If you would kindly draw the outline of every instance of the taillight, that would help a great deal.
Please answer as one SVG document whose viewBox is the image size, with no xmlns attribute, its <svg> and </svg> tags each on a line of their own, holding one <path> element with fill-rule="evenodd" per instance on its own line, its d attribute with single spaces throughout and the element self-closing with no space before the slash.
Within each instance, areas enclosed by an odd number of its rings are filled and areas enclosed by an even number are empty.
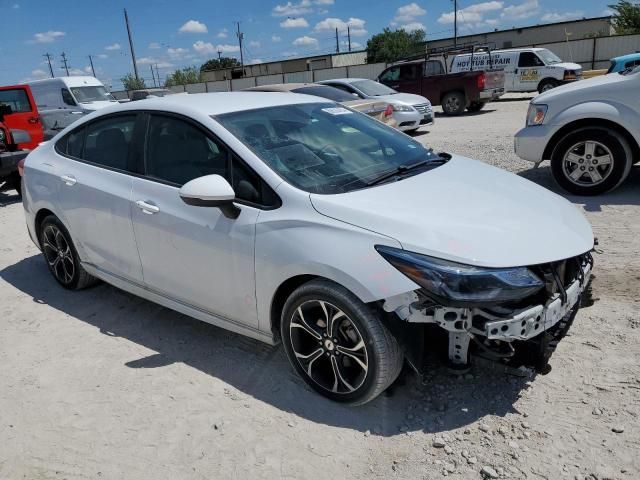
<svg viewBox="0 0 640 480">
<path fill-rule="evenodd" d="M 384 116 L 387 117 L 388 117 L 393 115 L 393 108 L 391 104 L 388 104 L 384 112 Z"/>
<path fill-rule="evenodd" d="M 483 90 L 485 88 L 486 82 L 486 77 L 484 72 L 477 77 L 477 86 L 479 90 Z"/>
<path fill-rule="evenodd" d="M 24 176 L 24 171 L 25 157 L 18 162 L 18 170 L 19 174 L 21 177 Z"/>
</svg>

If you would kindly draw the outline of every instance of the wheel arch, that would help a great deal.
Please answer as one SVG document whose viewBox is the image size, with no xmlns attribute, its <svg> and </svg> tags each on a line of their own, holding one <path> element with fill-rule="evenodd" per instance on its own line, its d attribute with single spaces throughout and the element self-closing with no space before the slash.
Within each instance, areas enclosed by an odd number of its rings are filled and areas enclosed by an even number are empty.
<svg viewBox="0 0 640 480">
<path fill-rule="evenodd" d="M 45 218 L 49 216 L 54 216 L 62 221 L 55 213 L 47 208 L 41 208 L 36 214 L 34 222 L 35 232 L 38 241 L 40 241 L 41 225 Z"/>
<path fill-rule="evenodd" d="M 623 137 L 627 142 L 632 151 L 633 158 L 640 156 L 640 146 L 638 142 L 628 130 L 618 123 L 611 120 L 596 118 L 586 118 L 573 121 L 565 125 L 556 132 L 553 135 L 545 148 L 543 155 L 543 159 L 551 159 L 557 144 L 568 134 L 579 129 L 590 128 L 596 128 L 611 129 Z"/>
<path fill-rule="evenodd" d="M 557 78 L 551 77 L 545 77 L 541 80 L 540 80 L 537 86 L 537 90 L 539 93 L 542 87 L 542 86 L 548 83 L 553 83 L 559 86 L 560 82 Z"/>
<path fill-rule="evenodd" d="M 306 274 L 302 274 L 289 278 L 279 285 L 272 298 L 270 312 L 270 323 L 271 329 L 274 339 L 279 339 L 280 335 L 279 331 L 280 329 L 281 313 L 285 303 L 289 297 L 298 287 L 315 279 L 328 279 L 316 275 Z"/>
</svg>

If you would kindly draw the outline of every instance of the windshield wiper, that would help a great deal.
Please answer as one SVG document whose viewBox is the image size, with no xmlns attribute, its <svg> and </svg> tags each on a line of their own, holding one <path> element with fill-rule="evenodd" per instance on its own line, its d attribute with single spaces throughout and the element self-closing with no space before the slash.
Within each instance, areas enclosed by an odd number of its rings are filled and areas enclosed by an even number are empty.
<svg viewBox="0 0 640 480">
<path fill-rule="evenodd" d="M 433 162 L 438 160 L 436 159 L 433 160 L 424 160 L 416 162 L 410 165 L 400 165 L 394 169 L 386 172 L 375 178 L 365 183 L 368 186 L 379 184 L 389 179 L 399 175 L 405 174 L 405 173 L 417 168 Z"/>
</svg>

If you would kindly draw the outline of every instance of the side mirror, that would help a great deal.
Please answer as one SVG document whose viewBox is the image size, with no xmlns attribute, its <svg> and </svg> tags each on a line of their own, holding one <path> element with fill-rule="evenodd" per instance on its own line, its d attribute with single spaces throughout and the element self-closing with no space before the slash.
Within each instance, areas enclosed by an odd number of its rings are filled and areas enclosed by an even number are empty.
<svg viewBox="0 0 640 480">
<path fill-rule="evenodd" d="M 215 207 L 220 208 L 223 214 L 228 218 L 237 218 L 241 210 L 234 205 L 235 193 L 233 189 L 226 179 L 219 175 L 207 175 L 190 181 L 181 187 L 179 194 L 182 200 L 187 204 L 192 206 L 207 207 Z"/>
<path fill-rule="evenodd" d="M 32 140 L 30 135 L 27 131 L 23 130 L 15 129 L 11 129 L 11 135 L 15 144 L 19 144 L 28 143 Z"/>
</svg>

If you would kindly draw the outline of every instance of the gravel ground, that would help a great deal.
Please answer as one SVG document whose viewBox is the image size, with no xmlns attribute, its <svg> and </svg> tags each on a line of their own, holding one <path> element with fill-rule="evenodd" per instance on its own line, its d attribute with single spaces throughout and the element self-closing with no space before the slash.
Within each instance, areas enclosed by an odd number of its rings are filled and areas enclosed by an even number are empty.
<svg viewBox="0 0 640 480">
<path fill-rule="evenodd" d="M 362 408 L 347 408 L 332 403 L 311 392 L 288 366 L 283 352 L 180 315 L 105 285 L 75 293 L 58 288 L 26 233 L 21 205 L 11 191 L 0 194 L 0 479 L 60 479 L 341 478 L 482 479 L 640 479 L 639 389 L 640 385 L 639 299 L 640 283 L 639 173 L 636 168 L 625 184 L 614 193 L 591 199 L 569 198 L 586 213 L 600 242 L 593 286 L 595 304 L 580 311 L 569 336 L 562 341 L 551 362 L 553 369 L 548 375 L 525 379 L 477 369 L 462 377 L 454 376 L 436 362 L 423 382 L 407 371 L 388 393 Z M 522 125 L 528 102 L 519 100 L 490 104 L 484 112 L 456 118 L 438 116 L 436 124 L 415 137 L 439 150 L 462 154 L 510 170 L 552 189 L 548 166 L 536 170 L 513 154 L 513 134 Z"/>
</svg>

